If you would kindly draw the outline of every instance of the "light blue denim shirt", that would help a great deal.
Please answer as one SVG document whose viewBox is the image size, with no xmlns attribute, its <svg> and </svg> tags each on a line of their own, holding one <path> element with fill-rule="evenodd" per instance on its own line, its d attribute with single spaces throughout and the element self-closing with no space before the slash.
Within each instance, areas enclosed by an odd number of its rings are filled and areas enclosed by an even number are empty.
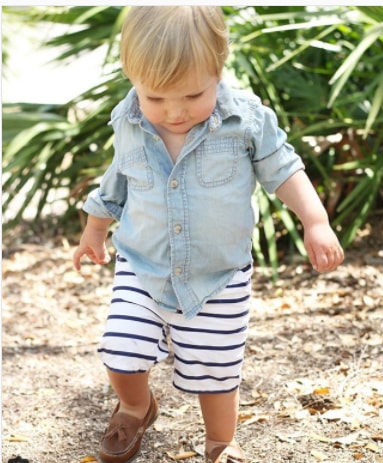
<svg viewBox="0 0 383 463">
<path fill-rule="evenodd" d="M 115 134 L 114 141 L 115 155 L 98 188 L 90 193 L 83 208 L 87 213 L 98 217 L 114 219 L 120 223 L 113 235 L 113 241 L 118 253 L 127 259 L 144 287 L 161 308 L 174 311 L 180 308 L 188 319 L 196 315 L 204 303 L 223 289 L 237 270 L 251 263 L 252 235 L 259 211 L 253 210 L 251 198 L 257 181 L 271 194 L 295 172 L 304 168 L 301 158 L 286 141 L 286 133 L 278 127 L 275 113 L 263 105 L 258 97 L 248 92 L 231 89 L 221 81 L 218 85 L 216 107 L 208 120 L 194 127 L 188 134 L 182 151 L 174 164 L 160 137 L 140 111 L 137 95 L 134 87 L 112 111 L 111 122 Z"/>
</svg>

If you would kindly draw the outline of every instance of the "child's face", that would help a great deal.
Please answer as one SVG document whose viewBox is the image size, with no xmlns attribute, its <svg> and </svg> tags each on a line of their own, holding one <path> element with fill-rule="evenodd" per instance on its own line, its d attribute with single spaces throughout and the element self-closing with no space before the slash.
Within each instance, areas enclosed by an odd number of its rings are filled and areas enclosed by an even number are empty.
<svg viewBox="0 0 383 463">
<path fill-rule="evenodd" d="M 139 81 L 133 81 L 139 99 L 141 111 L 150 122 L 158 129 L 174 135 L 185 134 L 195 125 L 208 119 L 215 107 L 216 103 L 216 89 L 218 80 L 216 76 L 212 76 L 208 74 L 204 74 L 198 80 L 194 74 L 187 78 L 180 84 L 165 90 L 154 91 Z"/>
</svg>

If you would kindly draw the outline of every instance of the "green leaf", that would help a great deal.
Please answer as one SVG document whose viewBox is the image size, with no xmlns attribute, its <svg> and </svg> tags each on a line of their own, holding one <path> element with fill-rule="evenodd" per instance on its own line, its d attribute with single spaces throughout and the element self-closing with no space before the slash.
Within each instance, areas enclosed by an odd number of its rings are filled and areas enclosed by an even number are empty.
<svg viewBox="0 0 383 463">
<path fill-rule="evenodd" d="M 365 127 L 364 132 L 364 137 L 365 139 L 368 135 L 377 118 L 378 114 L 382 111 L 383 103 L 383 73 L 378 78 L 378 83 L 377 88 L 375 92 L 370 111 L 367 118 Z"/>
<path fill-rule="evenodd" d="M 328 104 L 328 108 L 332 106 L 335 100 L 353 72 L 365 51 L 378 39 L 383 35 L 383 24 L 378 24 L 371 27 L 361 41 L 342 64 L 329 82 L 330 85 L 334 85 L 330 97 Z"/>
<path fill-rule="evenodd" d="M 275 281 L 277 279 L 278 271 L 278 264 L 277 251 L 275 229 L 270 207 L 270 202 L 266 193 L 261 189 L 257 189 L 255 195 L 257 199 L 259 210 L 261 215 L 262 223 L 262 227 L 266 238 L 268 253 L 270 264 L 272 271 L 273 280 Z"/>
</svg>

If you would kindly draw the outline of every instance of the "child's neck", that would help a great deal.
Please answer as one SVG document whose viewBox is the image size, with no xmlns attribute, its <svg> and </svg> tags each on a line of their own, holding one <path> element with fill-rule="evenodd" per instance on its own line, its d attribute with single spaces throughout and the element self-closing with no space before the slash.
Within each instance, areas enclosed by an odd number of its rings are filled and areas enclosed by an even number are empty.
<svg viewBox="0 0 383 463">
<path fill-rule="evenodd" d="M 166 147 L 174 163 L 175 163 L 184 145 L 186 136 L 188 134 L 174 134 L 158 127 L 156 127 L 158 132 Z"/>
</svg>

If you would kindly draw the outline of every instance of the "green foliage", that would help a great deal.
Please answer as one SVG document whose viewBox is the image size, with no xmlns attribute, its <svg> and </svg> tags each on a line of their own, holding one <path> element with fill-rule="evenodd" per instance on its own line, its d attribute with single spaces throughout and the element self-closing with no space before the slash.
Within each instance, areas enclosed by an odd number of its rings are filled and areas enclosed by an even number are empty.
<svg viewBox="0 0 383 463">
<path fill-rule="evenodd" d="M 107 123 L 116 100 L 110 98 L 111 94 L 121 99 L 129 87 L 122 79 L 113 77 L 65 105 L 59 106 L 19 104 L 3 105 L 3 143 L 6 148 L 3 155 L 3 172 L 6 179 L 3 185 L 5 193 L 3 208 L 9 207 L 17 193 L 27 186 L 26 196 L 12 220 L 7 225 L 12 226 L 21 219 L 26 209 L 33 200 L 37 201 L 36 218 L 40 217 L 49 195 L 54 190 L 65 189 L 65 196 L 58 198 L 67 202 L 66 214 L 61 219 L 65 221 L 76 213 L 78 205 L 94 186 L 98 178 L 109 163 L 113 155 L 112 138 L 112 129 Z M 97 105 L 84 110 L 79 109 L 78 103 L 85 101 L 98 101 Z M 24 128 L 18 132 L 18 127 Z"/>
<path fill-rule="evenodd" d="M 382 148 L 383 126 L 383 75 L 381 71 L 381 60 L 383 56 L 383 7 L 261 6 L 231 7 L 225 5 L 224 10 L 231 35 L 232 54 L 227 67 L 235 74 L 239 86 L 251 89 L 276 111 L 281 126 L 288 132 L 289 140 L 303 157 L 309 174 L 314 183 L 345 246 L 350 245 L 382 196 L 383 158 Z M 104 72 L 99 85 L 63 105 L 24 104 L 3 105 L 3 173 L 4 209 L 14 208 L 13 199 L 21 190 L 25 189 L 25 200 L 14 212 L 14 218 L 6 227 L 19 221 L 30 204 L 37 201 L 36 220 L 40 217 L 52 191 L 64 188 L 66 192 L 63 197 L 67 205 L 63 221 L 77 214 L 85 197 L 109 163 L 113 154 L 111 129 L 108 124 L 111 109 L 129 90 L 130 84 L 120 72 L 118 42 L 122 21 L 129 7 L 107 6 L 81 7 L 3 7 L 3 25 L 11 21 L 34 25 L 43 22 L 68 27 L 67 32 L 51 39 L 43 45 L 57 48 L 57 60 L 67 63 L 101 47 L 105 51 Z M 304 251 L 298 222 L 275 197 L 258 188 L 255 194 L 261 208 L 261 221 L 254 233 L 254 250 L 259 262 L 272 266 L 275 277 L 277 273 L 277 240 L 289 238 L 303 256 Z M 8 35 L 4 47 L 11 46 L 11 39 Z M 6 48 L 2 57 L 8 57 Z"/>
<path fill-rule="evenodd" d="M 53 191 L 64 192 L 55 199 L 66 202 L 66 213 L 60 218 L 64 223 L 77 213 L 79 205 L 108 164 L 113 154 L 112 141 L 112 129 L 107 123 L 110 118 L 110 112 L 117 102 L 124 97 L 130 88 L 130 84 L 123 76 L 118 65 L 118 50 L 116 46 L 115 31 L 120 28 L 120 9 L 116 7 L 80 7 L 70 8 L 55 7 L 47 8 L 10 9 L 12 13 L 19 16 L 22 20 L 31 22 L 46 21 L 69 26 L 71 31 L 74 24 L 83 26 L 80 30 L 53 38 L 45 45 L 65 48 L 62 53 L 57 55 L 57 60 L 69 61 L 98 47 L 107 46 L 105 58 L 105 74 L 100 80 L 100 84 L 88 90 L 74 99 L 62 105 L 47 105 L 18 103 L 3 105 L 3 170 L 4 176 L 3 189 L 4 193 L 3 210 L 14 207 L 13 202 L 17 194 L 23 190 L 25 197 L 5 227 L 11 227 L 18 223 L 32 203 L 36 203 L 36 218 L 41 217 L 44 207 Z"/>
</svg>

